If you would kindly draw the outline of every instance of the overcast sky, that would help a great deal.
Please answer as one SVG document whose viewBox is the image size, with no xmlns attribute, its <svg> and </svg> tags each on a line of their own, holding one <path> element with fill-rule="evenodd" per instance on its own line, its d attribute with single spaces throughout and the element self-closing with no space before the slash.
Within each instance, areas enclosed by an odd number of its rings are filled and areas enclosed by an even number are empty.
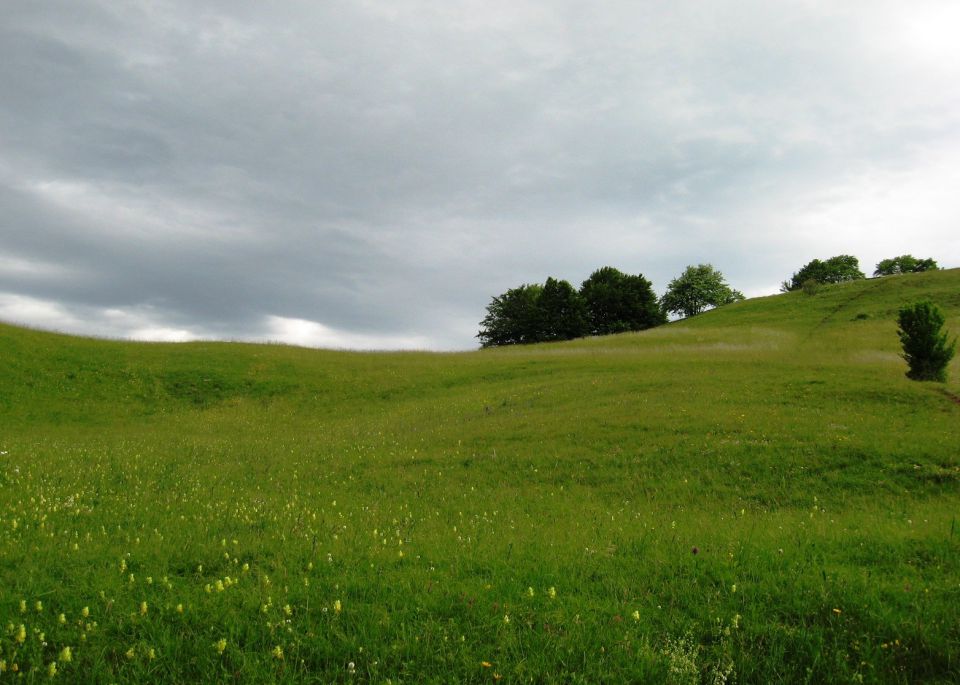
<svg viewBox="0 0 960 685">
<path fill-rule="evenodd" d="M 810 259 L 853 253 L 869 275 L 879 259 L 908 253 L 960 267 L 960 4 L 956 0 L 652 1 L 399 0 L 243 1 L 4 0 L 0 20 L 0 319 L 68 332 L 157 340 L 217 339 L 270 340 L 327 347 L 469 349 L 491 297 L 519 284 L 555 276 L 577 284 L 605 264 L 650 278 L 658 294 L 688 264 L 710 262 L 748 296 L 768 294 Z"/>
</svg>

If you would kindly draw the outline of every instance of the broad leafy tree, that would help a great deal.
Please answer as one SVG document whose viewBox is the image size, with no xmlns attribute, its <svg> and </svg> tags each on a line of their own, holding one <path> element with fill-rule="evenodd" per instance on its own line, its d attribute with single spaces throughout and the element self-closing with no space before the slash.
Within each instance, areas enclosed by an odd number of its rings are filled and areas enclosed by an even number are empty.
<svg viewBox="0 0 960 685">
<path fill-rule="evenodd" d="M 808 263 L 792 276 L 789 281 L 784 281 L 780 289 L 785 292 L 801 289 L 805 281 L 812 280 L 822 284 L 836 283 L 864 279 L 865 275 L 859 268 L 858 258 L 848 255 L 838 255 L 823 261 L 815 259 Z"/>
<path fill-rule="evenodd" d="M 722 273 L 709 264 L 702 264 L 695 266 L 688 266 L 682 274 L 671 281 L 661 301 L 663 311 L 687 317 L 696 315 L 711 307 L 719 306 L 744 299 L 743 293 L 729 287 L 725 281 Z"/>
<path fill-rule="evenodd" d="M 939 268 L 936 262 L 932 258 L 922 259 L 918 259 L 909 254 L 882 260 L 877 264 L 873 276 L 886 276 L 907 273 L 912 273 L 936 270 Z"/>
<path fill-rule="evenodd" d="M 581 285 L 580 293 L 586 305 L 591 333 L 597 335 L 604 335 L 618 332 L 643 330 L 664 323 L 666 319 L 660 307 L 650 282 L 641 275 L 629 275 L 609 266 L 597 270 Z"/>
<path fill-rule="evenodd" d="M 566 280 L 558 280 L 551 277 L 545 281 L 539 300 L 541 330 L 539 338 L 544 341 L 553 341 L 568 340 L 586 335 L 589 330 L 586 305 L 577 290 Z"/>
<path fill-rule="evenodd" d="M 487 309 L 487 314 L 480 324 L 481 328 L 478 334 L 482 347 L 537 342 L 541 331 L 539 300 L 543 287 L 537 284 L 526 284 L 509 290 L 501 295 L 493 298 Z"/>
</svg>

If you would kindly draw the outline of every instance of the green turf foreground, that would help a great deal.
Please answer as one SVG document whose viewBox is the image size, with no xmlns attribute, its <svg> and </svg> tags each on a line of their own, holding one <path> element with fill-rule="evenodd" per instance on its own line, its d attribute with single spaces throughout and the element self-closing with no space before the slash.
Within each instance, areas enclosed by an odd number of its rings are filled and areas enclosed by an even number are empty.
<svg viewBox="0 0 960 685">
<path fill-rule="evenodd" d="M 945 310 L 952 333 L 960 332 L 960 270 L 879 279 L 747 301 L 639 334 L 458 354 L 360 354 L 241 344 L 139 344 L 80 339 L 0 325 L 0 682 L 581 683 L 654 682 L 689 683 L 960 683 L 960 367 L 955 359 L 947 385 L 906 380 L 894 325 L 898 307 L 926 297 Z"/>
</svg>

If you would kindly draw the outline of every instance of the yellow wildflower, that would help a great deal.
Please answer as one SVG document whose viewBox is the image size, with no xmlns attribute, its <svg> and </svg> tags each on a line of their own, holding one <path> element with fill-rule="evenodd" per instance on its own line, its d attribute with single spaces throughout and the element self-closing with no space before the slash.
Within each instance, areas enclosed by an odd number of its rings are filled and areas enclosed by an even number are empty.
<svg viewBox="0 0 960 685">
<path fill-rule="evenodd" d="M 57 663 L 58 662 L 54 661 L 49 664 L 47 671 L 48 671 L 48 676 L 51 678 L 55 677 L 57 673 Z"/>
<path fill-rule="evenodd" d="M 61 625 L 66 624 L 66 617 L 64 613 L 60 613 L 62 614 L 59 614 L 58 621 Z"/>
<path fill-rule="evenodd" d="M 555 599 L 557 593 L 555 587 L 551 586 L 548 590 L 548 595 L 551 599 Z"/>
<path fill-rule="evenodd" d="M 222 655 L 225 650 L 227 646 L 227 640 L 224 638 L 220 638 L 215 645 L 218 653 Z"/>
<path fill-rule="evenodd" d="M 176 609 L 177 612 L 182 614 L 184 610 L 183 605 L 182 603 L 178 603 Z"/>
<path fill-rule="evenodd" d="M 342 609 L 342 607 L 341 600 L 337 599 L 336 601 L 335 599 L 333 606 L 334 610 L 337 614 L 341 613 Z"/>
<path fill-rule="evenodd" d="M 38 612 L 42 612 L 43 610 L 43 606 L 42 601 L 38 600 L 35 605 L 36 611 Z"/>
<path fill-rule="evenodd" d="M 27 604 L 26 600 L 20 600 L 19 606 L 20 610 L 21 613 L 25 613 L 27 610 Z"/>
<path fill-rule="evenodd" d="M 72 652 L 70 646 L 66 646 L 60 651 L 59 659 L 64 662 L 72 662 Z"/>
<path fill-rule="evenodd" d="M 24 624 L 20 624 L 17 631 L 15 638 L 18 643 L 23 643 L 26 638 L 26 629 Z"/>
<path fill-rule="evenodd" d="M 284 657 L 282 648 L 280 645 L 276 645 L 272 651 L 272 655 L 279 660 L 283 660 Z"/>
<path fill-rule="evenodd" d="M 140 615 L 146 615 L 148 610 L 148 605 L 146 601 L 142 601 L 140 605 L 140 607 L 139 611 Z"/>
<path fill-rule="evenodd" d="M 635 610 L 632 615 L 635 621 L 639 621 L 640 617 L 640 614 L 638 610 Z"/>
<path fill-rule="evenodd" d="M 82 609 L 81 613 L 82 617 L 86 618 L 89 617 L 90 613 L 89 607 L 86 606 Z"/>
</svg>

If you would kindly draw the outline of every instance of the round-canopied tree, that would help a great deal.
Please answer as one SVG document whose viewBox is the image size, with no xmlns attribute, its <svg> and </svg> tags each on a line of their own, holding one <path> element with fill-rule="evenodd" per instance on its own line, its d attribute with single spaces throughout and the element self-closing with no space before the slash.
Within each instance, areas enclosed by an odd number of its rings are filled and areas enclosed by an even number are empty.
<svg viewBox="0 0 960 685">
<path fill-rule="evenodd" d="M 661 301 L 661 306 L 664 311 L 688 317 L 701 313 L 709 307 L 722 306 L 745 298 L 742 293 L 729 287 L 720 271 L 709 264 L 702 264 L 695 266 L 688 266 L 682 274 L 671 281 Z"/>
<path fill-rule="evenodd" d="M 544 341 L 568 340 L 586 335 L 589 330 L 586 305 L 580 295 L 568 281 L 555 279 L 549 276 L 544 284 L 538 302 L 540 321 L 542 326 L 540 339 Z"/>
<path fill-rule="evenodd" d="M 858 259 L 850 255 L 838 255 L 823 261 L 815 259 L 803 266 L 798 272 L 794 273 L 789 281 L 784 281 L 781 287 L 781 291 L 785 292 L 802 289 L 804 282 L 811 279 L 821 284 L 839 283 L 848 281 L 864 279 L 865 275 L 860 271 Z"/>
<path fill-rule="evenodd" d="M 480 340 L 482 347 L 538 342 L 541 338 L 542 326 L 540 316 L 539 300 L 543 287 L 538 284 L 525 284 L 507 291 L 501 295 L 494 297 L 487 307 L 487 314 L 480 324 L 481 328 L 477 336 Z"/>
<path fill-rule="evenodd" d="M 641 275 L 627 275 L 615 268 L 607 266 L 594 271 L 589 278 L 582 283 L 580 293 L 586 305 L 591 334 L 602 335 L 621 332 L 641 330 L 665 323 L 666 319 L 659 305 L 651 283 Z"/>
<path fill-rule="evenodd" d="M 910 254 L 882 260 L 877 264 L 873 276 L 886 276 L 907 273 L 912 273 L 938 270 L 938 265 L 932 258 L 920 259 L 914 257 Z"/>
</svg>

